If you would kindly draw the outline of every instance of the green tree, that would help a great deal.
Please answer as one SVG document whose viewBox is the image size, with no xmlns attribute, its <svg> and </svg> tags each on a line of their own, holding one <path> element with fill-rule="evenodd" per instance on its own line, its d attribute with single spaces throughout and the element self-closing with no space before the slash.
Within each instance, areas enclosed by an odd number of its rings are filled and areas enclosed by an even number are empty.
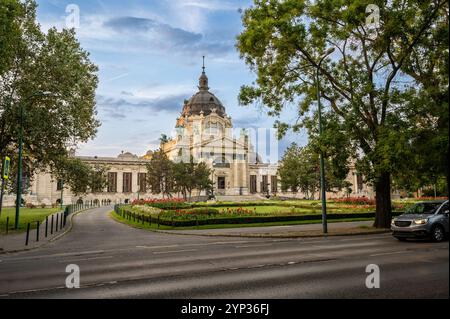
<svg viewBox="0 0 450 319">
<path fill-rule="evenodd" d="M 413 51 L 426 45 L 426 31 L 448 11 L 448 1 L 396 1 L 361 1 L 321 0 L 312 2 L 299 0 L 269 1 L 255 0 L 254 6 L 245 11 L 243 18 L 244 31 L 239 35 L 237 46 L 246 62 L 257 74 L 257 80 L 254 86 L 244 86 L 241 91 L 240 102 L 246 105 L 258 100 L 270 108 L 270 115 L 279 116 L 286 103 L 295 103 L 298 107 L 298 123 L 277 123 L 280 132 L 284 134 L 289 127 L 298 130 L 304 127 L 303 119 L 311 117 L 311 108 L 317 99 L 316 74 L 320 59 L 329 48 L 335 48 L 335 54 L 320 66 L 322 85 L 320 94 L 328 103 L 324 112 L 332 113 L 339 117 L 341 130 L 345 131 L 355 150 L 354 156 L 357 160 L 357 167 L 373 185 L 376 193 L 376 214 L 375 227 L 389 228 L 391 219 L 391 177 L 404 159 L 397 152 L 407 138 L 404 118 L 408 116 L 408 108 L 403 108 L 411 98 L 411 91 L 418 82 L 403 72 Z M 380 25 L 375 29 L 366 23 L 366 9 L 369 4 L 376 4 L 380 9 Z M 409 36 L 401 36 L 400 29 L 409 29 Z"/>
<path fill-rule="evenodd" d="M 412 77 L 420 86 L 415 99 L 413 100 L 414 106 L 410 115 L 411 125 L 417 129 L 417 134 L 411 135 L 411 150 L 415 158 L 408 170 L 419 177 L 419 187 L 435 184 L 444 177 L 447 184 L 443 189 L 449 197 L 450 186 L 449 167 L 449 103 L 449 47 L 448 2 L 441 8 L 439 14 L 434 21 L 424 32 L 423 38 L 406 58 L 401 70 Z M 402 46 L 406 46 L 405 39 L 414 35 L 421 26 L 417 23 L 408 28 L 403 25 L 399 27 L 397 43 Z M 418 154 L 433 154 L 433 156 L 418 156 Z M 394 56 L 399 64 L 398 56 Z"/>
<path fill-rule="evenodd" d="M 99 166 L 101 165 L 92 166 L 76 158 L 71 157 L 65 158 L 63 156 L 57 166 L 57 170 L 52 172 L 55 177 L 64 181 L 64 186 L 69 188 L 72 193 L 77 196 L 83 195 L 89 193 L 95 193 L 102 192 L 108 185 L 108 176 L 107 176 L 109 168 L 106 166 Z"/>
<path fill-rule="evenodd" d="M 147 175 L 147 183 L 153 194 L 162 194 L 164 198 L 166 197 L 171 198 L 174 191 L 174 165 L 167 156 L 162 150 L 157 150 L 153 155 L 151 160 L 147 165 L 148 174 Z"/>
<path fill-rule="evenodd" d="M 199 197 L 202 191 L 204 191 L 208 194 L 212 193 L 213 187 L 213 183 L 211 179 L 211 171 L 208 167 L 205 162 L 201 162 L 196 165 L 194 173 L 195 179 L 195 187 L 198 191 Z"/>
<path fill-rule="evenodd" d="M 299 191 L 305 194 L 306 198 L 314 200 L 316 194 L 320 189 L 320 174 L 319 167 L 320 164 L 318 152 L 316 151 L 311 143 L 304 147 L 300 147 L 294 142 L 287 150 L 282 158 L 278 172 L 280 177 L 281 185 L 283 191 L 291 191 L 295 193 Z M 351 186 L 346 180 L 348 173 L 348 169 L 341 169 L 346 166 L 339 162 L 336 169 L 332 169 L 335 165 L 332 161 L 331 157 L 327 157 L 326 162 L 327 166 L 326 185 L 328 192 L 335 192 Z"/>
<path fill-rule="evenodd" d="M 96 73 L 98 69 L 89 59 L 89 54 L 81 48 L 74 30 L 62 30 L 50 29 L 47 34 L 43 33 L 36 22 L 36 3 L 31 0 L 20 1 L 16 0 L 4 0 L 0 5 L 0 128 L 0 157 L 7 155 L 16 163 L 18 144 L 18 134 L 21 123 L 21 106 L 24 110 L 23 124 L 24 130 L 24 154 L 26 158 L 25 164 L 30 168 L 30 174 L 39 169 L 48 169 L 61 172 L 64 167 L 56 167 L 62 163 L 60 157 L 68 157 L 68 149 L 95 136 L 99 123 L 96 119 L 95 96 L 98 81 Z M 46 96 L 35 94 L 45 92 Z"/>
</svg>

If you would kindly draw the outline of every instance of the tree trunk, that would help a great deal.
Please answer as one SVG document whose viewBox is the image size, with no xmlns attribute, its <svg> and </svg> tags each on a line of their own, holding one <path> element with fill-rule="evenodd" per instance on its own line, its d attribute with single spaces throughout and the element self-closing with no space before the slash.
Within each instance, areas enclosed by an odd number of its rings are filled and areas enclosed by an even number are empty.
<svg viewBox="0 0 450 319">
<path fill-rule="evenodd" d="M 376 214 L 374 227 L 379 228 L 390 228 L 392 215 L 391 212 L 391 194 L 390 173 L 382 173 L 378 180 L 377 180 L 375 184 L 376 200 Z"/>
<path fill-rule="evenodd" d="M 450 199 L 450 172 L 448 162 L 449 164 L 450 143 L 447 147 L 446 157 L 446 161 L 447 165 L 445 165 L 445 169 L 447 185 L 447 198 Z"/>
</svg>

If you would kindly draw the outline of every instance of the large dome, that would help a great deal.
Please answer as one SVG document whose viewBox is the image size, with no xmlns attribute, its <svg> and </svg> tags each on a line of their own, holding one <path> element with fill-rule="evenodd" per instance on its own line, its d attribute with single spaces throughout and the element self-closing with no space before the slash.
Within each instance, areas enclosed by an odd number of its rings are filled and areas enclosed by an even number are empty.
<svg viewBox="0 0 450 319">
<path fill-rule="evenodd" d="M 190 100 L 186 102 L 183 109 L 182 116 L 200 115 L 202 114 L 205 116 L 210 115 L 214 110 L 219 116 L 224 117 L 226 116 L 225 108 L 218 98 L 213 94 L 209 91 L 208 82 L 208 78 L 206 75 L 204 67 L 203 72 L 199 80 L 199 90 Z"/>
<path fill-rule="evenodd" d="M 208 91 L 203 91 L 201 90 L 192 97 L 185 105 L 183 111 L 183 116 L 198 115 L 202 112 L 206 116 L 211 114 L 214 108 L 218 115 L 224 117 L 225 115 L 225 108 L 220 101 L 215 95 Z"/>
</svg>

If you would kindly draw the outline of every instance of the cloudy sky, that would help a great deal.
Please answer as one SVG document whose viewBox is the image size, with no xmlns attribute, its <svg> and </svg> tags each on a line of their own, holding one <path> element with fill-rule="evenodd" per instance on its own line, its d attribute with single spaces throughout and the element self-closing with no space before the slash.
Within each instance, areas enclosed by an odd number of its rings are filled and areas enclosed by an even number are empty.
<svg viewBox="0 0 450 319">
<path fill-rule="evenodd" d="M 171 134 L 185 99 L 189 99 L 196 92 L 202 64 L 202 56 L 206 55 L 206 64 L 211 90 L 224 104 L 236 127 L 273 127 L 274 118 L 268 118 L 263 108 L 239 106 L 237 98 L 241 85 L 253 83 L 255 77 L 241 60 L 235 46 L 235 39 L 242 29 L 240 12 L 252 4 L 249 0 L 93 0 L 38 0 L 38 19 L 44 31 L 55 25 L 59 29 L 65 27 L 72 3 L 80 9 L 80 22 L 77 34 L 83 48 L 90 52 L 93 62 L 99 66 L 100 84 L 97 92 L 98 116 L 102 123 L 96 138 L 78 149 L 78 155 L 117 156 L 122 150 L 142 155 L 148 150 L 158 148 L 161 134 Z M 306 139 L 305 134 L 292 134 L 280 142 L 280 153 L 293 141 L 303 144 Z M 292 118 L 295 113 L 292 107 L 282 115 L 285 120 Z"/>
</svg>

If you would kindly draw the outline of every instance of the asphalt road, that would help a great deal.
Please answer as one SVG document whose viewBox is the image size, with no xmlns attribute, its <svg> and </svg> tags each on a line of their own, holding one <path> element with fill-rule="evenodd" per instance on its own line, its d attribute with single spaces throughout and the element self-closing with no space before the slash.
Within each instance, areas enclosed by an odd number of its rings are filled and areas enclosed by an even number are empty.
<svg viewBox="0 0 450 319">
<path fill-rule="evenodd" d="M 425 241 L 400 243 L 387 234 L 361 236 L 300 239 L 260 239 L 190 236 L 163 234 L 134 229 L 114 221 L 108 217 L 109 208 L 100 208 L 75 217 L 73 230 L 61 239 L 33 251 L 4 255 L 0 255 L 0 298 L 241 298 L 449 298 L 449 241 L 437 244 Z M 65 289 L 66 267 L 69 263 L 79 265 L 81 274 L 81 289 Z M 381 287 L 377 289 L 366 289 L 366 267 L 369 263 L 378 265 L 381 272 Z"/>
</svg>

